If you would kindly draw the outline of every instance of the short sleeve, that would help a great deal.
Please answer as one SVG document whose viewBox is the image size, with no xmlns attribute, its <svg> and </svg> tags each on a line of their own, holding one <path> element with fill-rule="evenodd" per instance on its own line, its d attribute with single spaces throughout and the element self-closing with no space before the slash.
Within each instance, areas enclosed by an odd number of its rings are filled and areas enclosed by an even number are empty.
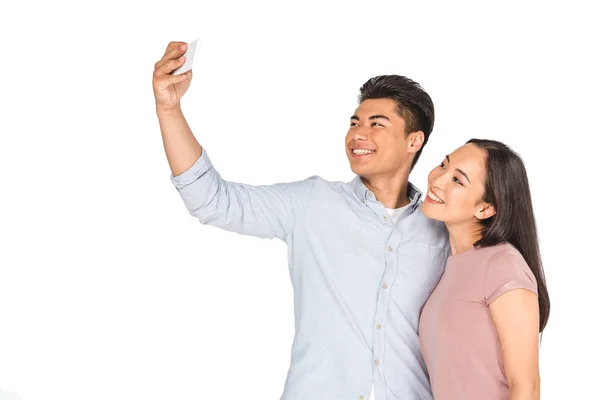
<svg viewBox="0 0 600 400">
<path fill-rule="evenodd" d="M 484 270 L 483 277 L 483 293 L 484 299 L 487 305 L 506 292 L 516 289 L 525 289 L 533 292 L 537 294 L 537 282 L 531 270 L 523 257 L 517 249 L 508 246 L 493 254 L 488 261 Z"/>
</svg>

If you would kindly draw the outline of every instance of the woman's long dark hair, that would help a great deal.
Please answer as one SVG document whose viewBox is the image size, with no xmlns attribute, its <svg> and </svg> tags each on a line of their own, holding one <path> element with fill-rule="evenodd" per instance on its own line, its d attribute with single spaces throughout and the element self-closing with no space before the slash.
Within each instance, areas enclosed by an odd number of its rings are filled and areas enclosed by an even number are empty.
<svg viewBox="0 0 600 400">
<path fill-rule="evenodd" d="M 486 171 L 485 190 L 483 201 L 491 204 L 495 207 L 496 213 L 493 217 L 481 221 L 482 227 L 482 238 L 473 245 L 484 247 L 492 246 L 505 242 L 512 244 L 522 255 L 536 278 L 537 282 L 540 325 L 538 331 L 542 332 L 547 323 L 550 310 L 550 303 L 539 248 L 538 238 L 529 185 L 526 170 L 523 162 L 519 155 L 503 143 L 491 140 L 471 139 L 466 143 L 472 143 L 486 152 Z"/>
</svg>

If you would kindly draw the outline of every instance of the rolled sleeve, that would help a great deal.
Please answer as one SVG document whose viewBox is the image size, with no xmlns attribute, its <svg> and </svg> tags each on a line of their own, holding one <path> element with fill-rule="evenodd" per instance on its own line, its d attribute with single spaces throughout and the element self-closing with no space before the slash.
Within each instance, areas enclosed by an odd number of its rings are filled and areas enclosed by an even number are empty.
<svg viewBox="0 0 600 400">
<path fill-rule="evenodd" d="M 491 304 L 493 301 L 506 292 L 516 289 L 525 289 L 533 292 L 537 294 L 537 281 L 531 270 L 522 255 L 515 249 L 510 248 L 506 250 L 501 250 L 494 254 L 488 261 L 485 268 L 483 278 L 483 290 L 484 299 L 487 305 Z"/>
<path fill-rule="evenodd" d="M 204 148 L 201 155 L 193 165 L 185 171 L 179 175 L 175 176 L 171 175 L 170 179 L 173 184 L 178 190 L 182 189 L 195 181 L 212 168 L 212 164 L 208 155 Z"/>
</svg>

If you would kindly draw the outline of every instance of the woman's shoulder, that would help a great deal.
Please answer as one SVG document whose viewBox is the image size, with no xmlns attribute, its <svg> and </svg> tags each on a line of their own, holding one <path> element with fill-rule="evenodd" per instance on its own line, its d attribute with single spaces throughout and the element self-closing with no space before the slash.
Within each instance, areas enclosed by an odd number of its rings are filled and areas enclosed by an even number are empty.
<svg viewBox="0 0 600 400">
<path fill-rule="evenodd" d="M 527 264 L 523 256 L 519 250 L 510 243 L 504 242 L 499 244 L 489 247 L 489 253 L 488 262 L 490 261 L 494 263 L 506 263 L 517 264 L 527 266 Z"/>
</svg>

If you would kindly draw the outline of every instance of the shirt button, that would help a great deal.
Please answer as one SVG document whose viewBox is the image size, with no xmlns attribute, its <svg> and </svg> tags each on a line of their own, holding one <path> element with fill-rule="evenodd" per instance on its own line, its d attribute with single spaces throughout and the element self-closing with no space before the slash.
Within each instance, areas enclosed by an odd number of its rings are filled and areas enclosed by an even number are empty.
<svg viewBox="0 0 600 400">
<path fill-rule="evenodd" d="M 360 400 L 364 400 L 365 398 L 362 394 L 359 398 Z"/>
<path fill-rule="evenodd" d="M 387 289 L 387 287 L 388 287 L 386 283 L 385 282 L 382 286 L 383 289 Z"/>
<path fill-rule="evenodd" d="M 372 197 L 372 193 L 370 192 L 368 192 L 367 195 L 368 197 Z"/>
<path fill-rule="evenodd" d="M 389 218 L 387 216 L 383 216 L 383 220 L 385 221 Z"/>
<path fill-rule="evenodd" d="M 392 252 L 393 250 L 394 249 L 390 246 L 388 246 L 387 249 L 388 252 Z"/>
<path fill-rule="evenodd" d="M 382 325 L 381 324 L 377 324 L 376 327 L 379 331 L 382 327 Z"/>
<path fill-rule="evenodd" d="M 379 360 L 375 360 L 374 364 L 375 362 L 375 365 L 379 365 L 380 364 Z"/>
</svg>

